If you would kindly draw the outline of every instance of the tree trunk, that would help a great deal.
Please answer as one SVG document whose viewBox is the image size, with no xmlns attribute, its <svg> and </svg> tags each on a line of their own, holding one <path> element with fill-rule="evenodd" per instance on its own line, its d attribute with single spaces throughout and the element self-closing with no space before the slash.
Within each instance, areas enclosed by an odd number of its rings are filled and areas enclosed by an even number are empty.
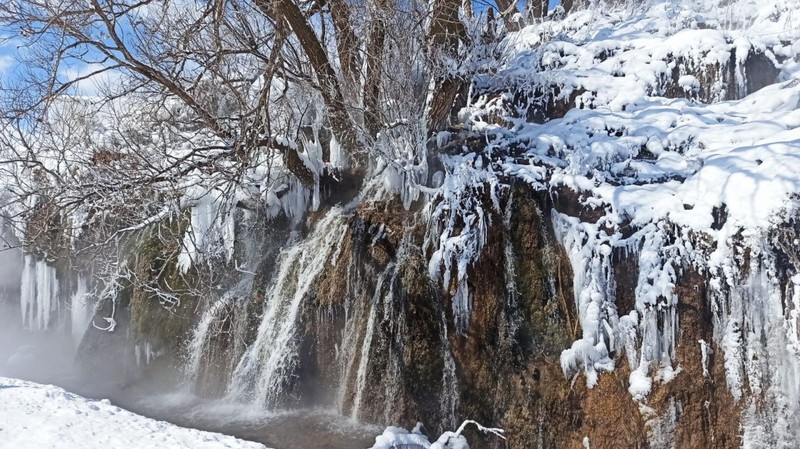
<svg viewBox="0 0 800 449">
<path fill-rule="evenodd" d="M 358 142 L 357 131 L 347 110 L 342 89 L 335 72 L 322 45 L 313 29 L 300 9 L 292 0 L 275 0 L 274 7 L 276 14 L 281 20 L 285 20 L 297 37 L 312 66 L 329 113 L 330 126 L 343 148 L 353 160 L 353 168 L 364 165 L 364 153 Z M 271 9 L 267 0 L 256 0 L 256 4 L 262 11 Z"/>
<path fill-rule="evenodd" d="M 385 5 L 385 0 L 376 0 L 375 8 L 378 12 L 373 15 L 367 45 L 367 71 L 364 92 L 365 126 L 371 137 L 375 138 L 381 128 L 380 97 L 381 80 L 383 75 L 383 57 L 386 34 L 386 25 L 383 19 L 380 15 L 380 11 Z"/>
<path fill-rule="evenodd" d="M 359 74 L 361 62 L 358 53 L 358 40 L 354 32 L 349 8 L 347 4 L 344 0 L 329 0 L 328 3 L 336 35 L 338 53 L 344 81 L 349 94 L 356 97 L 356 88 L 359 84 L 360 78 Z"/>
<path fill-rule="evenodd" d="M 466 30 L 459 18 L 459 11 L 460 3 L 456 0 L 437 0 L 435 3 L 428 35 L 429 44 L 435 57 L 457 57 L 459 42 L 466 39 Z M 458 77 L 445 73 L 437 79 L 427 110 L 428 133 L 434 133 L 447 126 L 453 104 L 465 81 Z"/>
</svg>

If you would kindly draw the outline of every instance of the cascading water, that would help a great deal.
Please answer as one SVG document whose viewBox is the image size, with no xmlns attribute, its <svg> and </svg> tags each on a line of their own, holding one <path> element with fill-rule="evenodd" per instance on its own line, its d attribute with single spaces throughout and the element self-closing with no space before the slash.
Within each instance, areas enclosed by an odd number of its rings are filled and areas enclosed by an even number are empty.
<svg viewBox="0 0 800 449">
<path fill-rule="evenodd" d="M 337 258 L 343 240 L 346 234 L 346 218 L 340 208 L 332 208 L 316 225 L 312 233 L 302 242 L 283 250 L 274 280 L 265 295 L 265 308 L 255 341 L 244 354 L 234 370 L 228 393 L 231 398 L 264 403 L 270 408 L 280 404 L 290 378 L 294 373 L 297 361 L 297 345 L 298 319 L 301 303 L 326 265 Z"/>
<path fill-rule="evenodd" d="M 355 366 L 356 360 L 358 341 L 361 335 L 359 330 L 362 319 L 361 312 L 363 308 L 359 307 L 352 301 L 346 301 L 344 309 L 344 313 L 345 327 L 342 333 L 342 339 L 341 344 L 336 347 L 337 352 L 336 356 L 340 369 L 336 402 L 337 410 L 344 415 L 346 411 L 351 374 Z M 357 258 L 351 258 L 348 268 L 348 281 L 353 277 L 352 273 L 357 269 L 354 265 Z M 356 282 L 348 282 L 348 299 L 353 297 L 352 291 L 356 288 Z M 370 314 L 375 306 L 371 305 Z M 383 277 L 381 276 L 378 281 L 382 281 Z"/>
<path fill-rule="evenodd" d="M 378 302 L 381 298 L 383 289 L 384 280 L 386 276 L 386 271 L 378 279 L 376 287 L 375 294 L 371 303 L 370 310 L 359 358 L 359 364 L 356 379 L 356 391 L 351 414 L 352 418 L 358 419 L 367 377 L 367 371 L 369 364 L 369 360 L 370 350 L 372 346 L 373 336 L 377 312 Z"/>
<path fill-rule="evenodd" d="M 370 362 L 370 354 L 373 350 L 373 345 L 381 342 L 374 339 L 376 322 L 380 321 L 386 307 L 391 305 L 394 284 L 396 277 L 396 265 L 392 262 L 375 277 L 374 289 L 370 290 L 369 284 L 371 280 L 366 278 L 363 269 L 364 260 L 353 253 L 348 264 L 348 276 L 346 301 L 344 303 L 344 328 L 341 334 L 341 342 L 337 347 L 336 361 L 339 367 L 339 373 L 337 381 L 336 406 L 340 413 L 347 414 L 356 419 L 362 416 L 363 399 L 368 380 L 368 373 Z"/>
<path fill-rule="evenodd" d="M 71 298 L 70 308 L 71 316 L 71 332 L 76 345 L 79 344 L 91 321 L 94 310 L 88 294 L 87 282 L 83 276 L 78 276 L 75 287 L 75 290 Z"/>
<path fill-rule="evenodd" d="M 211 330 L 214 324 L 233 304 L 238 299 L 247 297 L 252 291 L 254 279 L 254 275 L 246 272 L 242 277 L 231 289 L 226 292 L 209 307 L 204 312 L 193 332 L 187 348 L 187 358 L 184 369 L 188 386 L 194 385 L 201 372 L 203 355 L 211 337 Z"/>
</svg>

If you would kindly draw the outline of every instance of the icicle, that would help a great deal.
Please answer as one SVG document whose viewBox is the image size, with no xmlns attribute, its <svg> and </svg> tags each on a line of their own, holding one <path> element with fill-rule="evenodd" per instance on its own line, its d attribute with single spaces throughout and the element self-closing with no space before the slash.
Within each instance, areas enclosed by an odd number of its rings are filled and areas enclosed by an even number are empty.
<svg viewBox="0 0 800 449">
<path fill-rule="evenodd" d="M 330 164 L 334 167 L 338 168 L 343 169 L 347 168 L 349 163 L 347 155 L 343 150 L 341 146 L 335 136 L 332 136 L 330 142 L 329 146 L 330 150 Z"/>
<path fill-rule="evenodd" d="M 423 250 L 434 249 L 429 258 L 429 272 L 432 279 L 441 281 L 443 287 L 448 288 L 454 274 L 457 283 L 453 301 L 453 312 L 457 332 L 464 334 L 469 324 L 472 308 L 472 298 L 468 286 L 468 270 L 478 259 L 485 244 L 491 219 L 484 207 L 489 207 L 499 212 L 500 208 L 498 196 L 502 186 L 490 171 L 474 168 L 473 164 L 480 165 L 471 154 L 462 158 L 454 158 L 448 163 L 453 165 L 453 173 L 445 177 L 438 199 L 431 202 L 427 210 L 429 226 Z M 488 190 L 492 202 L 488 205 L 483 205 L 482 200 L 484 190 Z"/>
<path fill-rule="evenodd" d="M 705 340 L 701 339 L 698 342 L 700 346 L 701 356 L 701 362 L 703 373 L 703 377 L 709 377 L 709 356 L 713 352 L 709 344 Z"/>
<path fill-rule="evenodd" d="M 50 274 L 44 261 L 38 261 L 36 264 L 36 281 L 37 285 L 36 304 L 36 328 L 41 330 L 47 328 L 49 324 L 52 293 L 53 293 L 54 284 L 51 280 Z"/>
<path fill-rule="evenodd" d="M 20 301 L 23 327 L 31 328 L 34 314 L 33 309 L 36 303 L 36 269 L 35 260 L 33 256 L 27 254 L 24 256 L 23 269 L 21 278 Z"/>
<path fill-rule="evenodd" d="M 58 297 L 59 287 L 55 268 L 50 266 L 43 260 L 36 261 L 34 256 L 25 255 L 20 288 L 20 298 L 23 326 L 32 330 L 46 330 L 50 328 L 53 313 L 59 309 Z"/>
<path fill-rule="evenodd" d="M 236 198 L 232 198 L 216 190 L 205 192 L 198 188 L 198 191 L 187 194 L 185 202 L 191 204 L 191 225 L 184 235 L 182 250 L 179 255 L 177 265 L 184 275 L 194 263 L 217 254 L 223 255 L 229 263 L 233 256 L 235 239 L 235 222 L 234 218 Z"/>
</svg>

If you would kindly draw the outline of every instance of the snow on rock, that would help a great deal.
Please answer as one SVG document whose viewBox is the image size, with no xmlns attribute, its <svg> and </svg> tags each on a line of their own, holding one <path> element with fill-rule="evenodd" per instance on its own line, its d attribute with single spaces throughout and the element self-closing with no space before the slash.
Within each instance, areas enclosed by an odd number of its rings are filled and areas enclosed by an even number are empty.
<svg viewBox="0 0 800 449">
<path fill-rule="evenodd" d="M 446 431 L 433 443 L 421 432 L 421 422 L 410 432 L 402 428 L 394 427 L 387 427 L 383 433 L 376 438 L 376 443 L 369 449 L 469 449 L 469 445 L 466 439 L 462 434 L 465 428 L 469 425 L 475 425 L 481 432 L 494 435 L 502 439 L 506 438 L 503 436 L 504 430 L 496 428 L 488 428 L 472 420 L 464 420 L 456 431 Z"/>
<path fill-rule="evenodd" d="M 800 430 L 800 352 L 798 343 L 798 278 L 782 303 L 775 251 L 768 241 L 800 211 L 800 52 L 800 28 L 792 25 L 792 12 L 800 7 L 800 1 L 766 2 L 739 0 L 726 5 L 687 0 L 674 2 L 653 1 L 621 10 L 610 7 L 575 11 L 562 20 L 543 21 L 508 36 L 501 46 L 503 55 L 497 67 L 476 78 L 475 97 L 459 114 L 466 128 L 483 144 L 463 147 L 462 154 L 442 156 L 446 179 L 431 197 L 428 244 L 431 275 L 450 289 L 456 286 L 453 302 L 459 333 L 468 325 L 472 298 L 463 289 L 469 267 L 479 259 L 492 212 L 509 182 L 524 182 L 555 197 L 565 188 L 573 192 L 586 216 L 572 216 L 552 210 L 552 226 L 569 257 L 574 275 L 574 303 L 583 333 L 561 354 L 561 364 L 566 376 L 584 372 L 588 386 L 596 385 L 598 373 L 614 369 L 618 353 L 624 351 L 630 368 L 629 393 L 643 403 L 655 385 L 683 375 L 674 361 L 680 328 L 676 287 L 687 266 L 708 276 L 714 323 L 714 342 L 700 342 L 700 356 L 706 374 L 711 345 L 722 349 L 728 389 L 742 403 L 745 440 L 780 446 Z M 618 310 L 613 258 L 632 258 L 638 269 L 633 310 Z M 773 68 L 769 70 L 747 69 L 755 54 Z M 767 398 L 767 406 L 753 401 L 754 394 Z M 483 201 L 466 199 L 470 190 Z M 453 137 L 437 136 L 437 145 Z M 746 250 L 752 261 L 741 258 Z M 552 104 L 565 106 L 555 112 Z"/>
<path fill-rule="evenodd" d="M 383 433 L 375 438 L 375 443 L 371 449 L 392 449 L 396 448 L 413 449 L 426 449 L 430 448 L 431 444 L 427 437 L 415 429 L 415 431 L 409 432 L 403 428 L 389 426 L 385 429 Z"/>
<path fill-rule="evenodd" d="M 88 449 L 126 448 L 131 449 L 165 449 L 184 448 L 211 449 L 266 448 L 261 444 L 240 440 L 230 436 L 181 427 L 144 417 L 116 407 L 106 400 L 97 401 L 84 398 L 54 386 L 43 385 L 21 380 L 0 377 L 0 448 L 17 449 L 75 448 Z"/>
</svg>

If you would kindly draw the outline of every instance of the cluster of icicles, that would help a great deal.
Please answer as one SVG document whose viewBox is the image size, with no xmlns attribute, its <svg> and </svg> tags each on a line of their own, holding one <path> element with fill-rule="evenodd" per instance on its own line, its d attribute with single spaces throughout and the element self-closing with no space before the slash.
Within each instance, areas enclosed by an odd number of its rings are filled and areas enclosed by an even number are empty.
<svg viewBox="0 0 800 449">
<path fill-rule="evenodd" d="M 23 268 L 20 287 L 20 304 L 22 325 L 27 329 L 37 331 L 44 331 L 67 323 L 71 333 L 77 345 L 90 324 L 94 307 L 87 295 L 87 283 L 83 277 L 78 277 L 74 284 L 69 288 L 62 288 L 63 283 L 58 277 L 56 268 L 42 259 L 26 254 L 23 259 Z M 62 300 L 62 295 L 67 300 Z"/>
</svg>

